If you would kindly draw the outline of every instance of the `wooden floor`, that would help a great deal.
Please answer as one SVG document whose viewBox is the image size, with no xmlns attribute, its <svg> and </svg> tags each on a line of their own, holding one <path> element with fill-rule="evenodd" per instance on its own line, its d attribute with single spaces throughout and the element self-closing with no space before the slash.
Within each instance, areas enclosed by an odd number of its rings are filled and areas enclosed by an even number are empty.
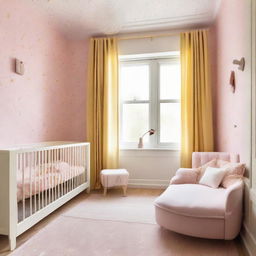
<svg viewBox="0 0 256 256">
<path fill-rule="evenodd" d="M 72 209 L 80 203 L 90 196 L 84 193 L 82 193 L 71 201 L 60 208 L 26 232 L 21 235 L 17 238 L 17 248 L 24 244 L 24 243 L 32 238 L 36 234 L 45 227 L 51 223 L 55 220 L 65 212 Z M 163 190 L 153 189 L 136 189 L 128 189 L 128 196 L 136 196 L 140 197 L 147 196 L 157 196 L 161 194 Z M 11 254 L 8 250 L 8 239 L 4 236 L 0 236 L 0 256 L 5 256 Z M 242 251 L 239 238 L 238 238 L 233 242 L 237 248 L 238 255 L 245 256 Z M 115 196 L 121 193 L 118 189 L 114 189 L 109 191 L 107 197 Z M 97 192 L 91 192 L 94 194 L 102 193 L 102 190 Z M 202 243 L 208 243 L 204 240 L 202 240 Z M 232 254 L 227 254 L 228 256 L 232 256 Z M 211 250 L 210 246 L 208 250 Z"/>
</svg>

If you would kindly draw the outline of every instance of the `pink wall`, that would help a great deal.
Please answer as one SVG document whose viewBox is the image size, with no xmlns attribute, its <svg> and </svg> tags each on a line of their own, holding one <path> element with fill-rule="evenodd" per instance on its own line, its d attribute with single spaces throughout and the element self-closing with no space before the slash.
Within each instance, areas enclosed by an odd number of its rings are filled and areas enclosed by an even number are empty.
<svg viewBox="0 0 256 256">
<path fill-rule="evenodd" d="M 250 1 L 246 0 L 223 0 L 215 23 L 210 32 L 210 41 L 213 63 L 213 80 L 214 102 L 215 144 L 215 150 L 220 151 L 236 152 L 240 154 L 241 161 L 246 162 L 249 167 L 250 162 L 250 144 L 251 140 L 250 131 L 250 118 L 251 76 L 251 69 L 250 65 L 251 52 L 250 48 L 251 44 L 250 29 Z M 245 56 L 246 63 L 244 72 L 238 70 L 236 66 L 232 64 L 233 59 L 239 59 Z M 235 70 L 236 80 L 236 92 L 232 94 L 229 84 L 229 79 L 231 70 Z"/>
<path fill-rule="evenodd" d="M 0 145 L 36 142 L 54 140 L 84 140 L 85 136 L 85 92 L 86 74 L 87 46 L 86 41 L 76 41 L 69 40 L 56 30 L 55 26 L 37 10 L 29 6 L 29 1 L 11 0 L 6 1 L 1 1 L 0 16 L 0 107 Z M 25 74 L 21 76 L 14 73 L 14 61 L 15 57 L 21 60 L 25 63 Z"/>
</svg>

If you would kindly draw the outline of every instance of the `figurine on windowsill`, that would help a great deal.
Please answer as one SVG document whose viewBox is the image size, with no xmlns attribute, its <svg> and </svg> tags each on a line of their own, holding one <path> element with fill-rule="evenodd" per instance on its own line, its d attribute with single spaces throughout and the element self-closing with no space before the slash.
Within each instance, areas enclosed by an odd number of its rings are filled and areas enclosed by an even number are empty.
<svg viewBox="0 0 256 256">
<path fill-rule="evenodd" d="M 144 133 L 139 139 L 138 149 L 139 148 L 143 148 L 143 138 L 148 132 L 150 136 L 154 134 L 155 134 L 155 130 L 154 129 L 150 129 L 150 130 Z"/>
</svg>

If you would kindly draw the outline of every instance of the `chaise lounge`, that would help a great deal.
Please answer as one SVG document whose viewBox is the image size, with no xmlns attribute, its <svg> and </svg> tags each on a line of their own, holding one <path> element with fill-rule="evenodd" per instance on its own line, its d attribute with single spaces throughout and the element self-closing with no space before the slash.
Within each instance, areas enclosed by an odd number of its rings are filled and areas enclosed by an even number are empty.
<svg viewBox="0 0 256 256">
<path fill-rule="evenodd" d="M 243 181 L 241 178 L 232 183 L 226 188 L 220 187 L 218 188 L 214 188 L 199 184 L 171 184 L 164 192 L 161 196 L 156 199 L 155 206 L 156 222 L 161 226 L 172 231 L 179 233 L 196 237 L 215 239 L 221 239 L 230 240 L 235 238 L 239 233 L 241 227 L 242 217 L 243 185 Z M 211 152 L 194 152 L 192 155 L 192 168 L 197 168 L 203 165 L 213 159 L 222 160 L 237 163 L 239 162 L 239 155 L 236 154 Z"/>
</svg>

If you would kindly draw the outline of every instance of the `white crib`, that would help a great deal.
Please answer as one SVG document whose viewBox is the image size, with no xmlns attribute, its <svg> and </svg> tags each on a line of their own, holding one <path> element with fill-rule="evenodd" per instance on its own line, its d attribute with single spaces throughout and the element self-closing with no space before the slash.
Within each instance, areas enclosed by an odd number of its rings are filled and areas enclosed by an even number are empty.
<svg viewBox="0 0 256 256">
<path fill-rule="evenodd" d="M 0 149 L 0 234 L 8 236 L 11 251 L 16 248 L 16 238 L 25 231 L 84 190 L 90 191 L 90 143 L 58 142 L 44 142 L 46 143 L 34 144 L 14 148 Z"/>
</svg>

